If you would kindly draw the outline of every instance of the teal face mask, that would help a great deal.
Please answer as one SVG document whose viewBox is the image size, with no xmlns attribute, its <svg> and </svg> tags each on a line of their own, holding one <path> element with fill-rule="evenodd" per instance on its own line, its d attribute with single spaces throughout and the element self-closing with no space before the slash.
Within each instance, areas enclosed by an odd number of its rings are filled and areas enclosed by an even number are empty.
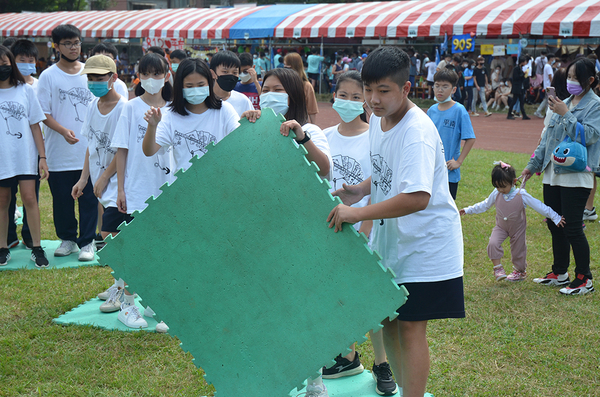
<svg viewBox="0 0 600 397">
<path fill-rule="evenodd" d="M 93 95 L 97 97 L 101 97 L 105 96 L 109 92 L 111 88 L 109 88 L 108 83 L 110 82 L 106 81 L 102 81 L 98 82 L 93 81 L 89 81 L 87 82 L 88 88 Z"/>
<path fill-rule="evenodd" d="M 347 100 L 336 98 L 334 103 L 332 107 L 340 116 L 342 120 L 346 123 L 353 121 L 357 117 L 364 113 L 363 102 Z"/>
<path fill-rule="evenodd" d="M 171 65 L 172 70 L 175 74 L 177 70 L 179 66 L 179 64 L 178 63 L 174 63 L 172 64 Z"/>
<path fill-rule="evenodd" d="M 208 96 L 210 95 L 210 91 L 208 86 L 201 87 L 183 88 L 183 96 L 185 100 L 191 104 L 195 105 L 203 103 Z"/>
</svg>

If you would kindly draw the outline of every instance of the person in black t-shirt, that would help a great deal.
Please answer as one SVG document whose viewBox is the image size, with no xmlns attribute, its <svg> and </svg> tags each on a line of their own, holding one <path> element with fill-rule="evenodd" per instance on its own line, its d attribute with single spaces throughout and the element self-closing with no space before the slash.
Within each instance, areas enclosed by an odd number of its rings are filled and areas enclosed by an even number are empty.
<svg viewBox="0 0 600 397">
<path fill-rule="evenodd" d="M 491 116 L 492 113 L 488 110 L 486 101 L 485 88 L 489 82 L 487 70 L 484 65 L 485 61 L 483 57 L 479 56 L 477 59 L 477 65 L 473 72 L 474 80 L 474 86 L 475 84 L 472 106 L 473 109 L 476 109 L 477 97 L 479 96 L 481 100 L 482 107 L 484 111 L 486 116 Z"/>
</svg>

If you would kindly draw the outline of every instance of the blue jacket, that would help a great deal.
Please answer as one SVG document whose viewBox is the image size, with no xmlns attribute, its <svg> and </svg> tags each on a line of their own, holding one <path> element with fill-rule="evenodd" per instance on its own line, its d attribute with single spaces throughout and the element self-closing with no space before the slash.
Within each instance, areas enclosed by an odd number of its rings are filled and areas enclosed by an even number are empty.
<svg viewBox="0 0 600 397">
<path fill-rule="evenodd" d="M 600 171 L 600 98 L 590 89 L 573 109 L 562 116 L 556 113 L 552 116 L 545 133 L 540 143 L 526 167 L 531 173 L 543 171 L 551 160 L 555 148 L 568 136 L 575 140 L 577 124 L 580 123 L 584 128 L 588 159 L 587 164 L 594 173 Z M 567 173 L 572 172 L 559 167 L 553 167 L 555 173 Z M 568 107 L 571 102 L 572 98 L 571 96 L 564 101 Z"/>
</svg>

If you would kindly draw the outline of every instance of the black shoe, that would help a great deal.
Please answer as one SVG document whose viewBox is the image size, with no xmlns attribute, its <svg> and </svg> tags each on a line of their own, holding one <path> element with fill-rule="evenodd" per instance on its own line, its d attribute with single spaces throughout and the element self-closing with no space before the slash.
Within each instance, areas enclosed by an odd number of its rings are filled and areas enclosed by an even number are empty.
<svg viewBox="0 0 600 397">
<path fill-rule="evenodd" d="M 358 352 L 355 352 L 355 357 L 353 361 L 349 361 L 349 360 L 339 355 L 335 358 L 336 363 L 329 368 L 323 367 L 322 374 L 323 379 L 333 379 L 348 376 L 359 374 L 363 372 L 364 368 L 360 361 Z"/>
<path fill-rule="evenodd" d="M 9 249 L 7 248 L 0 248 L 0 266 L 5 266 L 10 259 L 11 258 Z"/>
<path fill-rule="evenodd" d="M 106 243 L 104 241 L 101 235 L 102 234 L 97 234 L 95 238 L 94 238 L 96 246 L 96 249 L 99 250 L 104 247 Z"/>
<path fill-rule="evenodd" d="M 386 362 L 376 366 L 374 363 L 372 370 L 372 375 L 376 382 L 376 391 L 379 395 L 388 396 L 394 395 L 398 392 L 398 388 L 393 378 L 391 370 L 389 364 Z"/>
<path fill-rule="evenodd" d="M 531 118 L 525 115 L 525 116 L 522 117 L 522 120 L 530 120 Z"/>
<path fill-rule="evenodd" d="M 47 268 L 49 265 L 48 259 L 46 257 L 44 250 L 40 247 L 33 247 L 32 249 L 31 260 L 35 262 L 35 266 L 38 268 Z"/>
<path fill-rule="evenodd" d="M 507 119 L 509 119 L 514 120 L 515 118 L 515 117 L 509 114 L 507 117 Z"/>
</svg>

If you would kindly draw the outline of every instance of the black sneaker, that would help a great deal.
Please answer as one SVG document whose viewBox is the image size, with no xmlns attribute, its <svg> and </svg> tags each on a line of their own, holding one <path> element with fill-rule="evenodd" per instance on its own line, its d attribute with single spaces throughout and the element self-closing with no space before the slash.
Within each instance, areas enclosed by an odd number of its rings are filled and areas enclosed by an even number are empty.
<svg viewBox="0 0 600 397">
<path fill-rule="evenodd" d="M 374 363 L 372 370 L 372 375 L 376 383 L 376 391 L 379 395 L 388 396 L 394 395 L 398 392 L 398 388 L 393 378 L 391 370 L 389 364 L 386 362 L 376 366 Z"/>
<path fill-rule="evenodd" d="M 5 266 L 10 259 L 11 258 L 9 249 L 7 248 L 0 248 L 0 266 Z"/>
<path fill-rule="evenodd" d="M 104 247 L 106 243 L 104 241 L 101 234 L 97 234 L 95 238 L 94 238 L 96 246 L 96 249 L 99 250 Z"/>
<path fill-rule="evenodd" d="M 24 238 L 22 242 L 25 245 L 26 249 L 32 250 L 33 248 L 33 241 L 30 239 L 26 239 Z"/>
<path fill-rule="evenodd" d="M 335 358 L 336 363 L 329 368 L 323 367 L 322 373 L 322 377 L 326 379 L 333 379 L 348 376 L 359 374 L 363 372 L 364 368 L 360 361 L 358 352 L 355 352 L 355 357 L 353 361 L 349 361 L 349 360 L 339 355 Z"/>
<path fill-rule="evenodd" d="M 42 247 L 33 247 L 32 249 L 31 260 L 35 262 L 35 266 L 38 268 L 46 268 L 49 266 L 49 262 Z"/>
</svg>

